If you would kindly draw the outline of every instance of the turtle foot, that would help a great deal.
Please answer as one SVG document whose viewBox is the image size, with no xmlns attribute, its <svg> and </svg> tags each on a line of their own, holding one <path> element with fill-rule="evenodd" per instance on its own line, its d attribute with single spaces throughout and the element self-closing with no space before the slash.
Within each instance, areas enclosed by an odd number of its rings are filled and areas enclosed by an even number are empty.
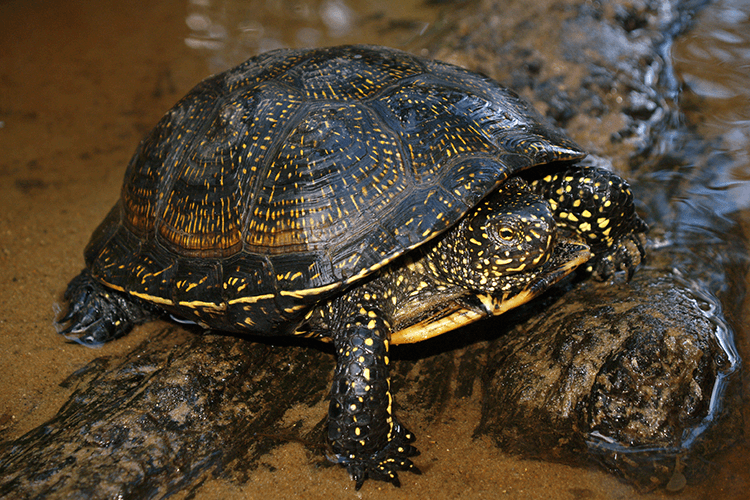
<svg viewBox="0 0 750 500">
<path fill-rule="evenodd" d="M 367 457 L 358 457 L 354 455 L 344 456 L 338 455 L 337 461 L 346 467 L 350 476 L 355 482 L 355 489 L 359 490 L 367 479 L 389 482 L 395 486 L 400 488 L 400 482 L 397 471 L 407 471 L 417 474 L 421 474 L 421 470 L 408 458 L 419 455 L 419 451 L 410 444 L 415 439 L 413 434 L 401 426 L 397 424 L 395 431 L 397 435 L 382 449 Z"/>
<path fill-rule="evenodd" d="M 58 332 L 69 340 L 91 347 L 95 347 L 107 342 L 125 335 L 131 330 L 133 326 L 153 318 L 154 313 L 125 294 L 109 289 L 94 279 L 86 269 L 80 274 L 74 278 L 67 287 L 64 297 L 69 304 L 67 313 L 56 322 Z"/>
<path fill-rule="evenodd" d="M 646 254 L 645 247 L 646 239 L 643 231 L 630 234 L 611 247 L 604 255 L 589 262 L 587 270 L 597 279 L 603 281 L 607 279 L 619 271 L 625 271 L 629 282 L 639 264 L 645 259 Z"/>
</svg>

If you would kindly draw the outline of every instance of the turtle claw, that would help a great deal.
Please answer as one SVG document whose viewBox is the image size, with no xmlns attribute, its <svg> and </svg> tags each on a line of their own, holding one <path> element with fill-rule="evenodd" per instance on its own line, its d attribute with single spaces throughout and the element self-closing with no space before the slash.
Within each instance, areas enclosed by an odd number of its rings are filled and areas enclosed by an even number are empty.
<svg viewBox="0 0 750 500">
<path fill-rule="evenodd" d="M 350 476 L 355 482 L 355 491 L 359 491 L 363 485 L 365 480 L 367 476 L 363 470 L 356 471 L 348 470 Z M 400 482 L 399 485 L 400 488 Z"/>
<path fill-rule="evenodd" d="M 367 479 L 389 482 L 396 487 L 401 487 L 398 471 L 408 471 L 415 474 L 421 475 L 421 470 L 407 457 L 419 456 L 419 451 L 413 446 L 407 443 L 414 441 L 414 435 L 400 427 L 398 431 L 398 435 L 383 448 L 369 457 L 363 458 L 350 458 L 338 459 L 346 466 L 351 479 L 355 481 L 355 490 L 359 490 Z"/>
<path fill-rule="evenodd" d="M 106 342 L 122 336 L 128 333 L 134 325 L 145 321 L 153 317 L 152 312 L 126 295 L 109 289 L 94 279 L 87 269 L 71 281 L 66 290 L 64 297 L 69 303 L 68 311 L 55 323 L 59 333 L 69 340 L 91 347 L 97 347 Z"/>
<path fill-rule="evenodd" d="M 646 253 L 645 248 L 645 236 L 643 232 L 630 233 L 631 234 L 624 238 L 611 248 L 607 254 L 597 259 L 596 256 L 589 264 L 588 269 L 596 279 L 604 281 L 619 271 L 625 271 L 627 274 L 627 281 L 631 280 L 639 264 L 645 260 Z"/>
<path fill-rule="evenodd" d="M 370 479 L 389 482 L 396 487 L 401 487 L 398 471 L 408 471 L 420 475 L 422 474 L 420 469 L 408 458 L 402 458 L 398 460 L 393 460 L 386 463 L 382 462 L 374 466 L 360 462 L 348 465 L 347 468 L 351 478 L 355 481 L 355 490 L 359 491 L 366 479 Z"/>
</svg>

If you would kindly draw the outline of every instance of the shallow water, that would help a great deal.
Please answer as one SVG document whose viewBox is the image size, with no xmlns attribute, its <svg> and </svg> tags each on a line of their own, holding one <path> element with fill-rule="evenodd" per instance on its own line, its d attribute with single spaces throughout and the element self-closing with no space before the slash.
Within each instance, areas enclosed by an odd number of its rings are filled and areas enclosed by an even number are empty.
<svg viewBox="0 0 750 500">
<path fill-rule="evenodd" d="M 690 218 L 686 222 L 697 229 L 701 239 L 723 242 L 737 234 L 747 243 L 750 238 L 750 103 L 750 4 L 742 0 L 718 0 L 707 7 L 695 20 L 695 26 L 678 40 L 672 50 L 676 74 L 684 85 L 679 101 L 687 121 L 712 144 L 709 181 L 690 190 L 685 197 L 677 202 L 689 207 Z M 737 273 L 727 275 L 726 282 L 714 285 L 733 328 L 738 349 L 746 364 L 750 351 L 750 328 L 748 324 L 750 300 L 734 291 L 743 284 L 747 287 L 750 276 L 746 274 L 748 258 L 747 254 L 733 257 L 742 263 Z M 739 390 L 745 424 L 737 437 L 737 446 L 730 450 L 714 464 L 719 473 L 717 485 L 733 483 L 732 492 L 740 498 L 745 496 L 750 482 L 750 468 L 747 463 L 748 449 L 748 371 L 742 370 Z"/>
<path fill-rule="evenodd" d="M 133 1 L 127 5 L 92 1 L 11 0 L 0 3 L 0 217 L 0 279 L 5 289 L 0 305 L 0 428 L 3 440 L 15 438 L 51 417 L 71 393 L 59 385 L 67 376 L 98 356 L 123 356 L 155 330 L 144 327 L 121 340 L 94 351 L 61 342 L 52 326 L 54 305 L 68 281 L 82 265 L 81 252 L 90 234 L 118 196 L 123 170 L 139 139 L 174 102 L 206 74 L 229 67 L 260 51 L 279 46 L 302 46 L 365 42 L 420 50 L 421 36 L 439 24 L 443 10 L 414 2 L 348 2 L 333 0 L 287 2 L 183 0 L 160 2 Z M 695 20 L 694 28 L 673 46 L 676 76 L 685 86 L 678 99 L 686 118 L 699 135 L 712 141 L 712 167 L 675 200 L 665 200 L 677 216 L 672 227 L 655 237 L 680 244 L 703 258 L 714 258 L 707 249 L 739 233 L 747 242 L 750 224 L 750 6 L 743 0 L 720 0 L 707 7 Z M 519 459 L 501 454 L 489 444 L 464 470 L 444 466 L 464 451 L 456 434 L 468 440 L 478 415 L 464 415 L 469 425 L 437 428 L 432 435 L 421 436 L 422 460 L 436 463 L 422 478 L 404 477 L 417 488 L 400 494 L 419 495 L 425 481 L 444 483 L 443 496 L 498 496 L 501 492 L 515 498 L 548 498 L 552 491 L 560 498 L 623 498 L 635 496 L 633 490 L 604 472 Z M 283 447 L 251 481 L 254 491 L 283 491 L 320 497 L 338 492 L 344 475 L 330 468 L 311 479 L 298 464 L 311 460 L 301 447 Z M 695 285 L 718 296 L 745 360 L 750 352 L 747 322 L 748 303 L 734 292 L 747 283 L 747 255 L 732 255 L 738 273 L 729 277 L 737 283 L 712 282 L 710 275 Z M 750 485 L 750 471 L 745 461 L 750 447 L 743 436 L 737 436 L 737 444 L 715 459 L 713 470 L 723 498 L 741 498 Z M 241 496 L 248 486 L 218 482 L 205 485 L 203 495 Z M 712 486 L 705 484 L 683 493 L 699 499 Z M 743 371 L 738 398 L 747 400 L 748 378 Z M 394 494 L 388 485 L 379 485 L 369 493 Z M 696 179 L 694 171 L 683 175 Z"/>
</svg>

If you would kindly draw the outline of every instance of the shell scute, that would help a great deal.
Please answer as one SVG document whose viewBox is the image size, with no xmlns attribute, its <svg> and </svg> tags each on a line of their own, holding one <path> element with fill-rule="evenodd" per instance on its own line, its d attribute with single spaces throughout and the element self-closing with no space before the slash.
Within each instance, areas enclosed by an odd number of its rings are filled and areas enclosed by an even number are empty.
<svg viewBox="0 0 750 500">
<path fill-rule="evenodd" d="M 513 173 L 544 162 L 582 157 L 583 153 L 563 135 L 542 125 L 537 114 L 516 95 L 486 77 L 443 63 L 427 61 L 397 50 L 364 46 L 306 50 L 280 50 L 260 55 L 235 68 L 206 79 L 169 111 L 140 145 L 128 167 L 120 201 L 93 236 L 85 255 L 92 274 L 113 287 L 152 299 L 178 315 L 212 315 L 224 307 L 225 327 L 268 333 L 269 324 L 288 332 L 311 305 L 350 285 L 451 227 L 472 207 Z M 263 319 L 265 314 L 278 315 L 276 320 Z"/>
</svg>

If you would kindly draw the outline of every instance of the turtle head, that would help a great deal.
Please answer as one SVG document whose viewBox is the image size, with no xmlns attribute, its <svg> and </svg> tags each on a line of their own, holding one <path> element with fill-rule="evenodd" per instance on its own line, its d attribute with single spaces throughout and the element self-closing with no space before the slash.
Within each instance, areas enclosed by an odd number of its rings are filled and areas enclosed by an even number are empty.
<svg viewBox="0 0 750 500">
<path fill-rule="evenodd" d="M 523 180 L 513 177 L 481 202 L 452 230 L 433 249 L 436 264 L 445 278 L 453 284 L 473 289 L 491 292 L 503 289 L 518 275 L 531 276 L 536 269 L 541 269 L 553 253 L 557 240 L 557 227 L 551 208 L 545 200 L 531 192 Z"/>
</svg>

